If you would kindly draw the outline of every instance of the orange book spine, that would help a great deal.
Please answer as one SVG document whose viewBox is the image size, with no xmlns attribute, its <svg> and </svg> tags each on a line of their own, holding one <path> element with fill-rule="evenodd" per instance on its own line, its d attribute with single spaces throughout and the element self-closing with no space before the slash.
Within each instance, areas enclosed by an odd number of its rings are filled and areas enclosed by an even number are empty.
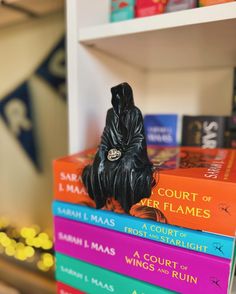
<svg viewBox="0 0 236 294">
<path fill-rule="evenodd" d="M 172 175 L 160 174 L 157 186 L 153 189 L 151 197 L 143 199 L 136 205 L 152 207 L 161 210 L 169 224 L 185 227 L 197 230 L 203 230 L 216 233 L 234 236 L 236 227 L 236 205 L 231 205 L 236 202 L 236 184 L 217 182 L 212 180 L 206 181 L 196 178 L 181 177 Z"/>
<path fill-rule="evenodd" d="M 82 180 L 82 176 L 81 178 L 83 168 L 80 164 L 74 163 L 66 163 L 62 161 L 54 161 L 54 198 L 57 200 L 72 203 L 83 204 L 88 206 L 95 207 L 95 203 L 89 196 L 84 186 Z"/>
</svg>

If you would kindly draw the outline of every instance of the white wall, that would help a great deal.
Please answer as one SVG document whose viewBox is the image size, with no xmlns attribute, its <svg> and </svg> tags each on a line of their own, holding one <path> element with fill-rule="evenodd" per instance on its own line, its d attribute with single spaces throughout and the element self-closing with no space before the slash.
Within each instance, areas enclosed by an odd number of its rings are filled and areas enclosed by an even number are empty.
<svg viewBox="0 0 236 294">
<path fill-rule="evenodd" d="M 4 121 L 0 118 L 0 216 L 5 215 L 15 222 L 19 225 L 28 225 L 36 223 L 44 228 L 51 227 L 52 221 L 51 213 L 52 191 L 52 159 L 67 153 L 67 108 L 66 104 L 50 86 L 37 76 L 32 74 L 50 51 L 53 46 L 61 37 L 65 29 L 64 18 L 63 14 L 56 14 L 48 17 L 23 23 L 19 25 L 10 27 L 0 31 L 0 100 L 22 82 L 30 77 L 29 85 L 32 92 L 34 113 L 35 115 L 37 135 L 39 150 L 43 169 L 42 173 L 38 173 L 24 151 L 6 127 Z"/>
<path fill-rule="evenodd" d="M 186 70 L 173 70 L 149 72 L 147 76 L 146 92 L 147 98 L 144 107 L 145 112 L 152 113 L 177 113 L 180 115 L 186 114 L 193 115 L 229 115 L 231 111 L 232 97 L 233 69 L 231 68 L 208 68 L 210 69 Z"/>
</svg>

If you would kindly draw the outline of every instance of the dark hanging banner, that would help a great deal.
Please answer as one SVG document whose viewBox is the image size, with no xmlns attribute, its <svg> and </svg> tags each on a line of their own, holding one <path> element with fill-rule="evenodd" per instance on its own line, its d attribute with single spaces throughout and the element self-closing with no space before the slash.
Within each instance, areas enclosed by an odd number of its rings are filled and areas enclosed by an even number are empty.
<svg viewBox="0 0 236 294">
<path fill-rule="evenodd" d="M 0 101 L 0 114 L 7 126 L 10 131 L 18 141 L 24 149 L 27 154 L 31 159 L 37 168 L 39 170 L 39 162 L 36 150 L 36 145 L 35 141 L 33 117 L 32 112 L 31 101 L 28 89 L 27 83 L 25 82 L 1 100 Z"/>
<path fill-rule="evenodd" d="M 60 93 L 63 98 L 66 99 L 66 74 L 65 53 L 65 37 L 63 37 L 63 38 L 54 48 L 46 59 L 41 65 L 36 72 L 42 78 L 50 84 L 56 91 Z"/>
<path fill-rule="evenodd" d="M 28 87 L 27 81 L 21 85 L 6 96 L 0 101 L 0 115 L 5 122 L 8 128 L 24 149 L 38 170 L 40 170 L 39 158 L 35 138 L 35 129 L 31 103 L 32 99 Z M 65 52 L 65 37 L 63 37 L 52 50 L 36 71 L 36 72 L 42 79 L 53 87 L 60 96 L 66 99 L 66 75 Z"/>
</svg>

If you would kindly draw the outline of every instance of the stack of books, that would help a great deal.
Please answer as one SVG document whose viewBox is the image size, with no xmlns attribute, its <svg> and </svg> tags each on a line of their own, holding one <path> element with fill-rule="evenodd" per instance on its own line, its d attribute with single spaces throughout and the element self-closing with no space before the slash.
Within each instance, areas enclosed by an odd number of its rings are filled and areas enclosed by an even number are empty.
<svg viewBox="0 0 236 294">
<path fill-rule="evenodd" d="M 206 293 L 230 293 L 230 288 L 232 284 L 235 261 L 236 196 L 236 150 L 228 149 L 204 149 L 196 147 L 150 147 L 148 151 L 150 158 L 157 169 L 156 176 L 156 185 L 152 191 L 152 195 L 131 207 L 129 215 L 124 213 L 123 209 L 114 198 L 109 199 L 103 209 L 96 209 L 94 201 L 89 197 L 83 184 L 81 176 L 83 168 L 92 161 L 96 150 L 90 150 L 77 154 L 58 159 L 54 163 L 54 199 L 53 208 L 55 229 L 56 275 L 58 283 L 58 293 L 89 293 L 93 294 L 106 293 L 128 293 L 132 294 L 179 293 L 193 294 Z"/>
</svg>

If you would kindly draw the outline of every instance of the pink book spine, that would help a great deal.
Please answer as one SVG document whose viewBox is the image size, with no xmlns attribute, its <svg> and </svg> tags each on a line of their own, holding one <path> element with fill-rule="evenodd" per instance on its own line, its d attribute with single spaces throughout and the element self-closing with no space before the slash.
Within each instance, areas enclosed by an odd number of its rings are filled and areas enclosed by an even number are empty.
<svg viewBox="0 0 236 294">
<path fill-rule="evenodd" d="M 208 294 L 227 293 L 228 285 L 230 274 L 230 260 L 184 249 L 136 237 L 90 225 L 56 217 L 54 218 L 55 228 L 55 249 L 59 252 L 84 261 L 113 271 L 128 276 L 168 289 L 185 294 L 193 294 L 206 293 Z"/>
</svg>

